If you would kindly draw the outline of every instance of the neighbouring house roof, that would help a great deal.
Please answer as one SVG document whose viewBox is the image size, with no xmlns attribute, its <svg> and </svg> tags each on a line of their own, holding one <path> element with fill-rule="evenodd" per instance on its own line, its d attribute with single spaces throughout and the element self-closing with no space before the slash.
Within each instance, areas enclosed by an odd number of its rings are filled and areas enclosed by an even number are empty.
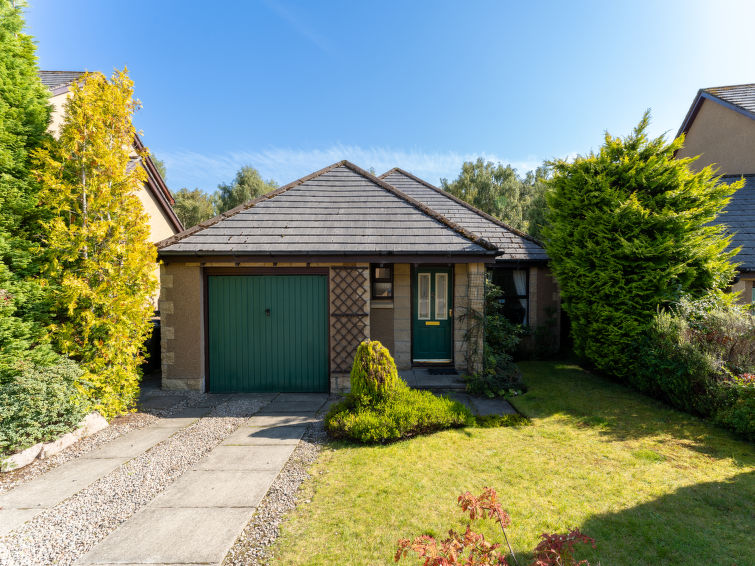
<svg viewBox="0 0 755 566">
<path fill-rule="evenodd" d="M 146 189 L 153 197 L 173 228 L 179 233 L 184 228 L 172 207 L 175 202 L 164 180 L 155 166 L 150 156 L 139 160 L 147 172 L 148 178 Z M 48 87 L 53 95 L 58 95 L 68 91 L 70 85 L 85 73 L 80 71 L 49 71 L 39 70 L 38 74 L 43 84 Z M 140 137 L 136 133 L 133 147 L 141 152 L 145 147 Z"/>
<path fill-rule="evenodd" d="M 700 89 L 697 94 L 677 134 L 687 133 L 699 110 L 705 100 L 710 100 L 755 120 L 755 83 L 749 84 L 715 87 Z"/>
<path fill-rule="evenodd" d="M 484 256 L 489 260 L 499 253 L 494 245 L 348 161 L 341 161 L 224 213 L 159 243 L 158 247 L 160 256 L 190 255 L 273 256 L 331 257 L 354 256 L 368 257 L 377 256 L 431 256 L 439 258 Z"/>
<path fill-rule="evenodd" d="M 42 83 L 50 90 L 54 91 L 60 87 L 66 87 L 85 73 L 81 71 L 37 71 Z"/>
<path fill-rule="evenodd" d="M 450 220 L 496 245 L 503 254 L 496 259 L 497 262 L 518 262 L 547 261 L 548 257 L 542 245 L 531 237 L 511 227 L 462 200 L 399 168 L 394 168 L 379 177 L 394 186 L 402 192 L 425 204 Z"/>
<path fill-rule="evenodd" d="M 735 256 L 734 261 L 740 263 L 739 270 L 747 272 L 755 272 L 755 175 L 744 176 L 746 185 L 734 194 L 725 212 L 716 219 L 715 224 L 725 224 L 729 228 L 728 232 L 733 234 L 732 243 L 732 248 L 741 247 L 740 252 Z M 721 182 L 730 183 L 738 180 L 743 176 L 736 175 L 721 177 Z"/>
</svg>

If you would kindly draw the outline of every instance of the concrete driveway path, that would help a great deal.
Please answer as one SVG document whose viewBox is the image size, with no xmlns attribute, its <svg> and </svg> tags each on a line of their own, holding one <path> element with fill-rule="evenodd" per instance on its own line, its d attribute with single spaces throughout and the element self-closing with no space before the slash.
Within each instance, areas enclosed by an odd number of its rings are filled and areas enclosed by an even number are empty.
<svg viewBox="0 0 755 566">
<path fill-rule="evenodd" d="M 68 462 L 0 496 L 0 537 L 7 534 L 47 509 L 54 507 L 71 496 L 117 468 L 127 461 L 142 453 L 168 438 L 181 429 L 189 426 L 210 411 L 210 407 L 194 407 L 184 409 L 172 417 L 164 418 L 149 426 L 134 430 L 74 460 Z"/>
<path fill-rule="evenodd" d="M 174 564 L 220 564 L 302 437 L 307 426 L 327 401 L 327 395 L 309 394 L 280 394 L 210 452 L 190 470 L 185 473 L 149 504 L 140 510 L 80 559 L 77 564 L 97 565 Z"/>
</svg>

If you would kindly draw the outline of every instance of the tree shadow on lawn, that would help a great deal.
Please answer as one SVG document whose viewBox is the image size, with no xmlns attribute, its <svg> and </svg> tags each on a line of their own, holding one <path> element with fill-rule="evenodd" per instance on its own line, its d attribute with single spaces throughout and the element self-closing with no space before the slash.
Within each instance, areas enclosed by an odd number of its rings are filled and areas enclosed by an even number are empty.
<svg viewBox="0 0 755 566">
<path fill-rule="evenodd" d="M 611 440 L 624 441 L 655 437 L 658 442 L 665 443 L 671 442 L 715 458 L 732 458 L 740 465 L 755 466 L 755 447 L 732 433 L 698 417 L 679 411 L 621 384 L 590 373 L 573 364 L 553 362 L 523 362 L 519 364 L 529 389 L 527 393 L 511 401 L 515 408 L 530 418 L 545 418 L 558 415 L 566 418 L 575 426 L 594 430 Z"/>
<path fill-rule="evenodd" d="M 597 540 L 597 550 L 583 553 L 594 565 L 599 559 L 604 564 L 630 564 L 665 565 L 688 564 L 733 565 L 742 566 L 755 564 L 755 548 L 752 544 L 752 528 L 755 523 L 755 471 L 734 476 L 730 481 L 702 483 L 685 487 L 647 503 L 616 512 L 597 515 L 587 519 L 580 529 Z"/>
</svg>

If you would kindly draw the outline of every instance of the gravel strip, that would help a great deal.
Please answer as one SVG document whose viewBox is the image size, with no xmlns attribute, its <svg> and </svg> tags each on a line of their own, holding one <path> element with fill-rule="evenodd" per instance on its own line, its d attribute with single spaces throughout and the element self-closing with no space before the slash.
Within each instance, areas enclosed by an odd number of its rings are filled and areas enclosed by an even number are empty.
<svg viewBox="0 0 755 566">
<path fill-rule="evenodd" d="M 318 420 L 309 425 L 304 435 L 289 459 L 276 478 L 251 519 L 223 561 L 223 566 L 262 566 L 268 563 L 268 550 L 280 534 L 279 528 L 286 515 L 295 508 L 298 502 L 298 490 L 302 483 L 311 476 L 307 471 L 315 461 L 327 439 L 323 419 L 325 410 L 318 414 Z"/>
<path fill-rule="evenodd" d="M 205 417 L 141 454 L 54 507 L 45 511 L 9 535 L 0 539 L 0 564 L 27 565 L 70 565 L 154 498 L 183 473 L 188 470 L 267 402 L 259 399 L 241 398 L 228 401 L 218 405 Z"/>
<path fill-rule="evenodd" d="M 36 460 L 27 466 L 11 472 L 0 473 L 0 494 L 6 492 L 59 466 L 64 463 L 77 458 L 133 430 L 153 424 L 160 418 L 170 416 L 184 408 L 201 403 L 207 396 L 202 393 L 191 392 L 186 394 L 184 400 L 170 407 L 163 409 L 152 409 L 148 412 L 137 412 L 118 417 L 112 421 L 108 427 L 90 436 L 83 438 L 66 449 L 48 459 Z"/>
</svg>

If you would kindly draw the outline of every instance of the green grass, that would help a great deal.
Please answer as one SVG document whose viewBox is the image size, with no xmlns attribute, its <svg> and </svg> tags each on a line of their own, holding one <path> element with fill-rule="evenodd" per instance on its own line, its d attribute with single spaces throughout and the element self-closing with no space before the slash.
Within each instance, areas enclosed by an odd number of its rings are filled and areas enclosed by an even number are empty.
<svg viewBox="0 0 755 566">
<path fill-rule="evenodd" d="M 385 446 L 361 446 L 335 442 L 325 449 L 312 470 L 314 476 L 303 485 L 303 502 L 289 517 L 274 548 L 275 565 L 391 565 L 398 538 L 425 534 L 443 537 L 449 528 L 463 529 L 465 524 L 455 498 L 466 489 L 478 494 L 485 485 L 495 488 L 513 521 L 508 534 L 523 565 L 544 531 L 564 531 L 575 525 L 597 540 L 597 550 L 582 555 L 605 566 L 694 564 L 740 566 L 755 564 L 751 530 L 755 520 L 755 447 L 703 421 L 671 409 L 626 388 L 591 375 L 572 365 L 547 362 L 520 363 L 529 392 L 514 401 L 518 409 L 532 419 L 532 426 L 454 429 Z M 497 541 L 501 538 L 492 524 L 480 523 L 478 529 Z M 406 559 L 400 563 L 417 564 Z"/>
</svg>

